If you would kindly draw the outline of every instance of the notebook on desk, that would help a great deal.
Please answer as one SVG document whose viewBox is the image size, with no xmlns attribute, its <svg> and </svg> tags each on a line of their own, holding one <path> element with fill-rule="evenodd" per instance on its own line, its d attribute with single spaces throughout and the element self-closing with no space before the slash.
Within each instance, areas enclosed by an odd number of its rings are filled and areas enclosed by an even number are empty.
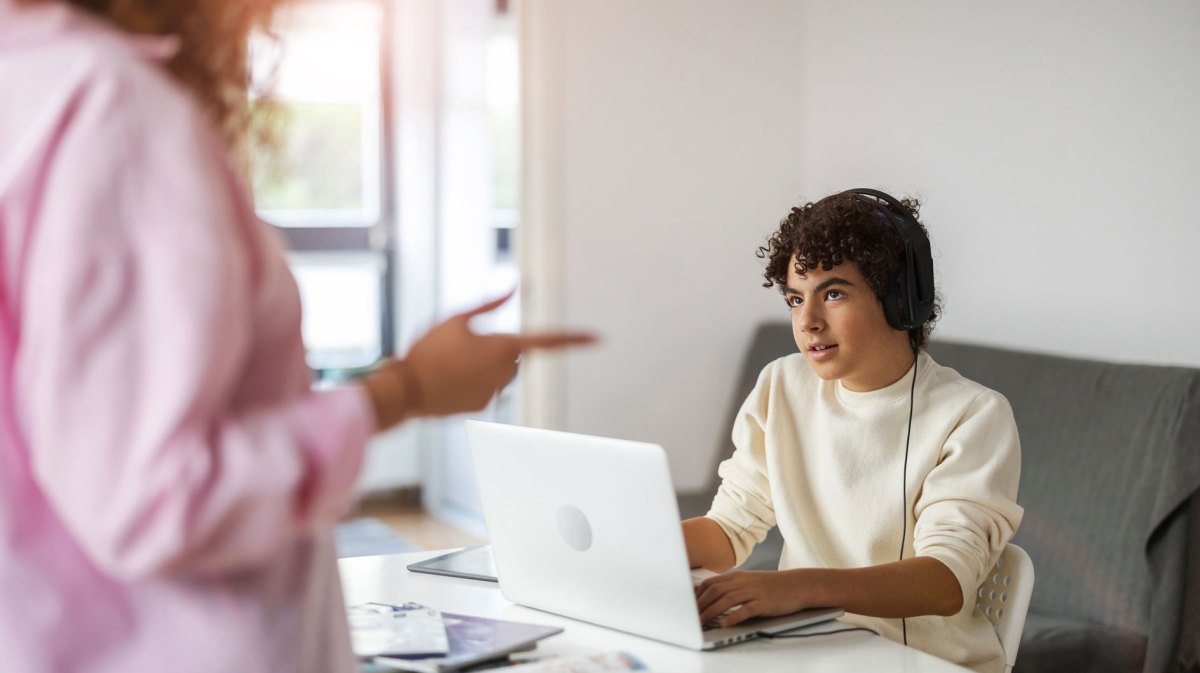
<svg viewBox="0 0 1200 673">
<path fill-rule="evenodd" d="M 658 445 L 467 420 L 467 431 L 501 592 L 511 602 L 694 649 L 710 649 L 835 618 L 843 614 L 840 609 L 812 609 L 780 617 L 750 621 L 724 629 L 702 630 L 665 452 Z"/>
</svg>

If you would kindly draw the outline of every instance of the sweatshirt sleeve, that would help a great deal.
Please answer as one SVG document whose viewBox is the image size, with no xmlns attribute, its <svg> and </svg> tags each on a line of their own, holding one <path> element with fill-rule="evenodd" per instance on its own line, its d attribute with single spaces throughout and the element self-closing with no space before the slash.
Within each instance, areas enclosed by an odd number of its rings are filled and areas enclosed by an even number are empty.
<svg viewBox="0 0 1200 673">
<path fill-rule="evenodd" d="M 707 516 L 720 525 L 729 539 L 735 554 L 735 566 L 744 563 L 755 546 L 765 538 L 770 529 L 776 525 L 776 520 L 766 457 L 765 429 L 774 363 L 763 369 L 754 388 L 739 410 L 733 426 L 732 438 L 735 449 L 733 455 L 718 466 L 721 483 Z"/>
<path fill-rule="evenodd" d="M 1020 471 L 1020 448 L 1016 424 L 1009 403 L 1002 395 L 986 389 L 974 399 L 944 444 L 937 465 L 925 478 L 921 494 L 915 504 L 914 548 L 917 555 L 936 558 L 944 563 L 958 579 L 963 595 L 962 611 L 972 610 L 975 604 L 974 595 L 1019 525 L 1024 511 L 1016 502 Z"/>
<path fill-rule="evenodd" d="M 308 392 L 302 358 L 280 357 L 274 371 L 250 366 L 264 356 L 261 343 L 298 343 L 297 298 L 285 265 L 262 262 L 259 225 L 202 113 L 163 77 L 120 71 L 94 80 L 72 100 L 39 179 L 42 183 L 20 287 L 20 334 L 16 373 L 18 421 L 29 448 L 33 476 L 62 521 L 95 564 L 116 576 L 228 574 L 260 563 L 342 512 L 352 494 L 373 420 L 365 393 L 359 388 Z"/>
</svg>

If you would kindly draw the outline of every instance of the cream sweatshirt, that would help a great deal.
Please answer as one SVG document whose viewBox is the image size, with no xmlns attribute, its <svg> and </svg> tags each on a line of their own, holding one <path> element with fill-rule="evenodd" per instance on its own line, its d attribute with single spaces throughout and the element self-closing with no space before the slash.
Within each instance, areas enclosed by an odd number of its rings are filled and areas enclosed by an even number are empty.
<svg viewBox="0 0 1200 673">
<path fill-rule="evenodd" d="M 799 353 L 769 363 L 738 414 L 733 429 L 734 454 L 717 468 L 723 481 L 708 516 L 725 529 L 740 565 L 774 524 L 785 540 L 779 568 L 855 568 L 899 561 L 903 523 L 907 523 L 903 557 L 930 556 L 942 561 L 958 579 L 963 595 L 963 608 L 952 617 L 928 616 L 907 619 L 908 645 L 983 673 L 1002 672 L 1005 666 L 1002 648 L 987 618 L 974 613 L 976 591 L 1021 521 L 1023 509 L 1016 504 L 1020 467 L 1020 449 L 1016 425 L 1008 402 L 1002 395 L 967 379 L 923 353 L 919 356 L 907 471 L 901 486 L 913 369 L 889 387 L 864 393 L 848 391 L 837 381 L 820 380 Z M 902 621 L 847 614 L 843 619 L 900 642 Z"/>
</svg>

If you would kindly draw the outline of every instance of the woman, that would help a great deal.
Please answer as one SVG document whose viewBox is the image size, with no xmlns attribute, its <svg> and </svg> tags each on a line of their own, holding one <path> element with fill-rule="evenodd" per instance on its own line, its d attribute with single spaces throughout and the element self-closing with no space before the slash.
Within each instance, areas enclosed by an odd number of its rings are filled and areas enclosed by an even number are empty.
<svg viewBox="0 0 1200 673">
<path fill-rule="evenodd" d="M 441 324 L 414 346 L 407 357 L 345 389 L 312 392 L 301 341 L 299 296 L 274 236 L 256 217 L 230 159 L 245 135 L 246 34 L 269 19 L 274 2 L 121 0 L 0 0 L 0 444 L 0 670 L 29 672 L 346 671 L 353 669 L 330 529 L 351 498 L 368 436 L 411 416 L 477 410 L 512 376 L 521 351 L 587 341 L 583 335 L 480 336 L 469 331 L 468 318 L 498 306 L 503 298 Z"/>
</svg>

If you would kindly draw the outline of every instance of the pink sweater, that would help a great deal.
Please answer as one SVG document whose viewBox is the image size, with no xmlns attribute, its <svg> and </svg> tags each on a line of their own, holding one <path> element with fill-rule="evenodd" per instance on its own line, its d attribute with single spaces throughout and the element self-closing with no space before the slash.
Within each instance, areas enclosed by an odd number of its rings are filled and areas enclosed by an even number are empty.
<svg viewBox="0 0 1200 673">
<path fill-rule="evenodd" d="M 260 222 L 197 102 L 166 76 L 160 62 L 173 51 L 172 40 L 131 37 L 55 2 L 28 9 L 0 0 L 0 671 L 19 673 L 347 671 L 354 669 L 329 526 L 348 503 L 374 420 L 361 388 L 313 392 L 304 359 L 297 288 L 271 231 Z"/>
</svg>

